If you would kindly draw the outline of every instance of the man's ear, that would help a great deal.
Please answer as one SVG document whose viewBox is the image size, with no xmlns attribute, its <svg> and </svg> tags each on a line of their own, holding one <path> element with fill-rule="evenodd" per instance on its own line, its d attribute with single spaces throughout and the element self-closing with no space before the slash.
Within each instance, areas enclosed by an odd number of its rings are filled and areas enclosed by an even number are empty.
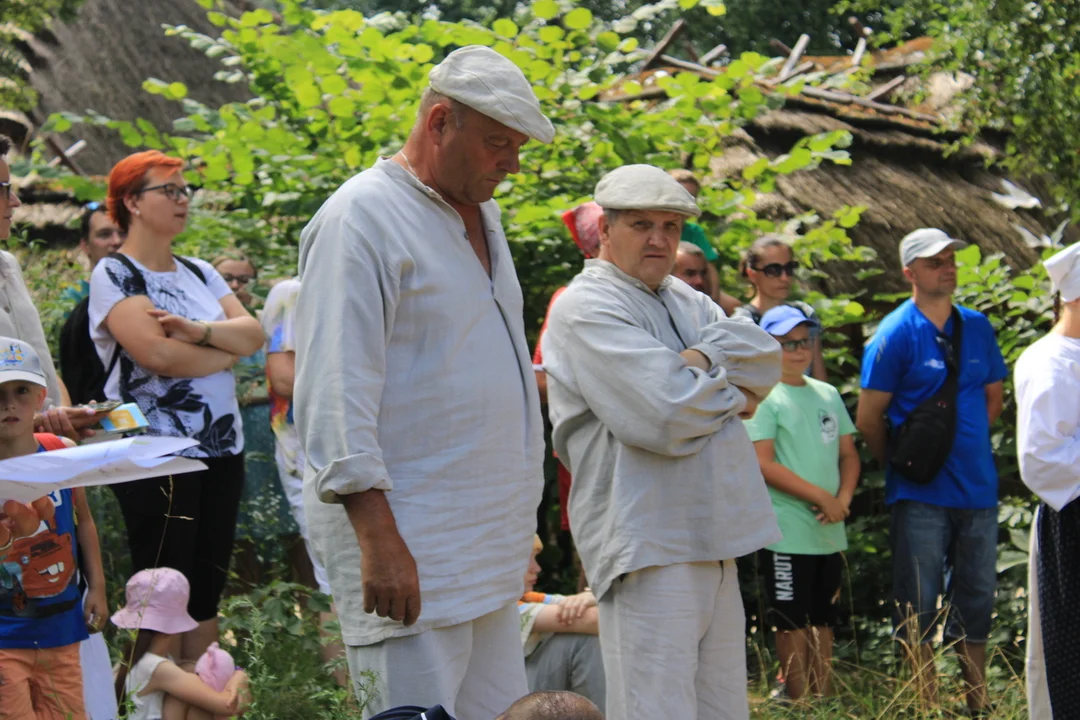
<svg viewBox="0 0 1080 720">
<path fill-rule="evenodd" d="M 429 111 L 425 123 L 425 129 L 436 145 L 441 145 L 446 130 L 451 122 L 453 122 L 452 111 L 448 104 L 442 103 L 436 103 Z"/>
<path fill-rule="evenodd" d="M 600 242 L 601 246 L 605 246 L 610 244 L 610 226 L 606 214 L 601 214 L 598 219 L 598 226 Z"/>
</svg>

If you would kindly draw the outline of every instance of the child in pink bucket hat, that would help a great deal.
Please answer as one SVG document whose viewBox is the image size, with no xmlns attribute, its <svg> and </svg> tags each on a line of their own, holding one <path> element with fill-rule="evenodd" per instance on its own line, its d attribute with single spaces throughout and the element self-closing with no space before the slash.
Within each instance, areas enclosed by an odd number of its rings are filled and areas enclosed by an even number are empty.
<svg viewBox="0 0 1080 720">
<path fill-rule="evenodd" d="M 187 612 L 190 584 L 183 574 L 173 568 L 154 568 L 137 572 L 126 584 L 126 605 L 112 616 L 112 622 L 118 627 L 133 631 L 133 644 L 125 650 L 115 686 L 119 704 L 131 701 L 127 716 L 129 720 L 161 720 L 166 706 L 179 717 L 185 717 L 188 710 L 197 708 L 218 717 L 239 716 L 247 702 L 248 678 L 244 672 L 231 666 L 231 656 L 214 645 L 214 656 L 199 658 L 204 667 L 214 668 L 210 677 L 217 685 L 220 679 L 226 680 L 218 690 L 198 675 L 184 670 L 174 663 L 168 653 L 177 635 L 194 629 L 198 624 Z M 223 678 L 225 658 L 229 658 L 229 678 Z"/>
</svg>

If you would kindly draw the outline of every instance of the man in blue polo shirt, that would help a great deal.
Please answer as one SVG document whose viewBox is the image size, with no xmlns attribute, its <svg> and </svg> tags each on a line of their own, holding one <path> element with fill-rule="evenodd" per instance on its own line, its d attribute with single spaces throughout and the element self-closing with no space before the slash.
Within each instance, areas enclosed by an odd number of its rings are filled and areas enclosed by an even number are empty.
<svg viewBox="0 0 1080 720">
<path fill-rule="evenodd" d="M 975 717 L 986 709 L 985 664 L 996 578 L 998 480 L 988 430 L 1000 413 L 1007 370 L 988 319 L 975 310 L 957 306 L 962 325 L 954 442 L 944 467 L 928 485 L 915 484 L 888 467 L 886 478 L 886 501 L 890 508 L 890 539 L 893 557 L 893 589 L 897 637 L 906 643 L 926 697 L 935 695 L 933 654 L 929 643 L 938 614 L 937 597 L 944 594 L 948 609 L 944 640 L 956 643 L 966 684 L 967 704 Z M 899 246 L 904 276 L 912 284 L 912 297 L 884 318 L 864 352 L 857 425 L 874 456 L 886 466 L 889 428 L 897 428 L 913 410 L 942 387 L 947 373 L 945 359 L 953 335 L 952 301 L 957 275 L 954 253 L 967 245 L 936 229 L 921 229 L 906 235 Z"/>
</svg>

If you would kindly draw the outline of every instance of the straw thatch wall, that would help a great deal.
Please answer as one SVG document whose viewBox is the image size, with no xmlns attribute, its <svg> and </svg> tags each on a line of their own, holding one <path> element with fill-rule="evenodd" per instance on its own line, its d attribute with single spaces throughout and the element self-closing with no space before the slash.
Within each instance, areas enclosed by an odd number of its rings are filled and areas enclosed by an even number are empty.
<svg viewBox="0 0 1080 720">
<path fill-rule="evenodd" d="M 30 40 L 26 55 L 32 67 L 30 81 L 41 97 L 38 106 L 29 115 L 36 128 L 54 111 L 82 112 L 92 109 L 112 118 L 133 121 L 140 116 L 165 129 L 182 113 L 178 104 L 142 91 L 142 83 L 150 77 L 186 83 L 190 97 L 215 107 L 230 101 L 246 99 L 246 87 L 214 81 L 214 73 L 222 68 L 218 62 L 189 47 L 185 39 L 165 36 L 161 24 L 184 25 L 213 36 L 220 32 L 206 20 L 206 12 L 192 0 L 86 0 L 74 22 L 56 25 Z M 114 132 L 96 128 L 78 127 L 59 139 L 65 148 L 82 138 L 90 145 L 75 158 L 80 167 L 91 174 L 105 174 L 118 159 L 131 152 Z"/>
</svg>

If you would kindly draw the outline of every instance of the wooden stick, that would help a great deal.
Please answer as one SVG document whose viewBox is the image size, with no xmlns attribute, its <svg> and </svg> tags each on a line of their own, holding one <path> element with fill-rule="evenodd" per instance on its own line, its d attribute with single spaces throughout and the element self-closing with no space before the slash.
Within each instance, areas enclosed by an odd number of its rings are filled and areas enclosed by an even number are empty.
<svg viewBox="0 0 1080 720">
<path fill-rule="evenodd" d="M 875 88 L 867 94 L 863 96 L 865 100 L 873 101 L 886 96 L 905 82 L 906 75 L 900 75 L 888 82 Z"/>
<path fill-rule="evenodd" d="M 861 39 L 867 37 L 872 33 L 869 29 L 865 27 L 857 17 L 852 16 L 847 19 L 854 31 Z"/>
<path fill-rule="evenodd" d="M 671 28 L 668 32 L 655 47 L 643 66 L 642 70 L 648 69 L 654 64 L 673 42 L 681 31 L 685 28 L 686 24 L 685 20 L 680 18 Z"/>
<path fill-rule="evenodd" d="M 61 162 L 73 172 L 78 175 L 85 176 L 86 174 L 65 152 L 63 148 L 54 135 L 46 135 L 45 140 L 50 149 L 54 152 Z"/>
<path fill-rule="evenodd" d="M 849 94 L 813 88 L 803 88 L 801 94 L 811 97 L 843 104 L 857 105 L 871 109 L 884 114 L 900 115 L 927 122 L 940 123 L 940 117 L 924 114 L 901 107 L 879 103 Z"/>
<path fill-rule="evenodd" d="M 714 61 L 727 52 L 727 46 L 724 44 L 720 44 L 715 47 L 704 54 L 700 59 L 700 63 L 705 66 L 709 66 Z"/>
<path fill-rule="evenodd" d="M 781 80 L 779 76 L 776 78 L 765 82 L 765 84 L 772 86 L 777 86 L 785 83 L 801 75 L 814 69 L 817 65 L 812 61 L 806 61 L 797 67 L 785 78 Z"/>
<path fill-rule="evenodd" d="M 777 50 L 782 55 L 786 57 L 790 55 L 792 51 L 792 49 L 778 39 L 772 38 L 769 42 L 770 46 Z"/>
<path fill-rule="evenodd" d="M 683 42 L 683 47 L 689 59 L 693 62 L 700 62 L 696 49 L 690 39 L 686 38 Z"/>
<path fill-rule="evenodd" d="M 810 36 L 807 34 L 802 34 L 799 38 L 794 48 L 788 57 L 781 70 L 779 78 L 780 83 L 789 78 L 799 59 L 805 51 L 810 41 Z"/>
<path fill-rule="evenodd" d="M 851 59 L 851 69 L 853 70 L 857 69 L 860 65 L 867 48 L 867 41 L 865 37 L 860 37 L 858 41 L 854 52 Z"/>
<path fill-rule="evenodd" d="M 695 72 L 714 78 L 721 74 L 717 71 L 698 64 L 676 58 L 666 54 L 660 56 L 659 60 L 668 65 L 678 68 Z"/>
</svg>

